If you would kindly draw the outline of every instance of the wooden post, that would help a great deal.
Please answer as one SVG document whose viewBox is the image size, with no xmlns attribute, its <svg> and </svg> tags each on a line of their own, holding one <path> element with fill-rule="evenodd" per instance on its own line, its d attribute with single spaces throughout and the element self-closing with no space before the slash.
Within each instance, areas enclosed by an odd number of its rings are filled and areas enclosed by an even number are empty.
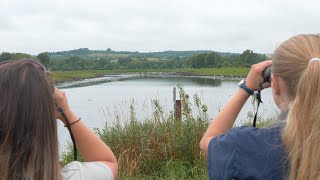
<svg viewBox="0 0 320 180">
<path fill-rule="evenodd" d="M 176 100 L 176 87 L 174 87 L 173 90 L 173 95 L 174 109 L 174 113 L 175 119 L 181 121 L 181 100 Z"/>
<path fill-rule="evenodd" d="M 181 121 L 181 100 L 176 100 L 175 105 L 175 118 L 177 121 Z"/>
</svg>

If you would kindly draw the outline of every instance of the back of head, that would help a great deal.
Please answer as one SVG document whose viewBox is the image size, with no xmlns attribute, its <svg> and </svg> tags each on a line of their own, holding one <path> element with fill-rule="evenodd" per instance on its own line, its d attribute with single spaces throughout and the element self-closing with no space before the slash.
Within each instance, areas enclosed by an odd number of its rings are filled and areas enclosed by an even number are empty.
<svg viewBox="0 0 320 180">
<path fill-rule="evenodd" d="M 17 61 L 0 65 L 0 179 L 58 179 L 58 173 L 59 169 L 58 156 L 57 128 L 56 123 L 53 98 L 52 97 L 52 89 L 49 84 L 44 70 L 38 65 L 29 61 Z"/>
<path fill-rule="evenodd" d="M 320 177 L 320 124 L 320 61 L 314 61 L 310 62 L 311 59 L 316 58 L 320 58 L 320 36 L 312 34 L 294 36 L 280 45 L 280 46 L 275 52 L 273 60 L 273 73 L 277 76 L 283 79 L 288 88 L 288 96 L 290 101 L 289 106 L 289 113 L 286 127 L 284 129 L 282 137 L 286 149 L 288 153 L 289 165 L 288 179 L 299 179 L 304 180 L 319 179 Z"/>
</svg>

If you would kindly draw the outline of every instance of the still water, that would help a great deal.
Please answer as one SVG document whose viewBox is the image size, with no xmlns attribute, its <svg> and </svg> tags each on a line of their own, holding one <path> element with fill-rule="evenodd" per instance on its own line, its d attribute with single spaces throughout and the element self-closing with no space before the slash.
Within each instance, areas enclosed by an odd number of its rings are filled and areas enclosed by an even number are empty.
<svg viewBox="0 0 320 180">
<path fill-rule="evenodd" d="M 165 115 L 173 110 L 173 88 L 181 84 L 188 95 L 189 93 L 190 101 L 193 105 L 193 95 L 198 93 L 203 104 L 207 105 L 209 117 L 214 117 L 233 94 L 237 88 L 238 81 L 224 80 L 218 80 L 210 78 L 200 77 L 150 77 L 128 76 L 111 76 L 83 82 L 61 85 L 66 93 L 68 98 L 69 103 L 73 111 L 81 117 L 84 122 L 91 128 L 102 128 L 106 125 L 111 126 L 118 121 L 123 124 L 128 122 L 130 118 L 130 104 L 134 105 L 136 116 L 139 121 L 143 121 L 146 117 L 152 117 L 152 111 L 151 100 L 158 99 L 164 110 Z M 264 103 L 260 105 L 259 115 L 264 118 L 269 118 L 277 116 L 278 111 L 273 101 L 272 96 L 271 89 L 267 89 L 262 91 L 262 99 Z M 67 143 L 70 139 L 66 128 L 63 127 L 62 123 L 59 123 L 59 132 L 60 152 L 63 152 L 66 148 Z M 254 107 L 250 100 L 247 101 L 236 122 L 244 121 L 247 117 L 248 112 L 254 112 Z M 177 100 L 179 95 L 177 91 Z"/>
</svg>

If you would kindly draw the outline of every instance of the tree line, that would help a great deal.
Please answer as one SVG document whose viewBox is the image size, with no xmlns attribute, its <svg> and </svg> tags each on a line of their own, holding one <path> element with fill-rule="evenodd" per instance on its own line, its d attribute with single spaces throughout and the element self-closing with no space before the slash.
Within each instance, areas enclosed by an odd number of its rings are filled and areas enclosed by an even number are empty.
<svg viewBox="0 0 320 180">
<path fill-rule="evenodd" d="M 189 68 L 210 68 L 233 67 L 249 67 L 253 64 L 260 62 L 266 59 L 266 55 L 254 53 L 252 50 L 245 50 L 242 54 L 228 53 L 222 53 L 211 51 L 194 51 L 194 55 L 190 55 L 192 51 L 184 52 L 184 54 L 189 54 L 188 56 L 177 56 L 182 54 L 182 52 L 177 51 L 176 53 L 170 51 L 162 52 L 162 57 L 154 54 L 142 53 L 133 53 L 123 56 L 123 53 L 117 53 L 122 56 L 115 55 L 99 57 L 88 55 L 89 50 L 84 48 L 85 49 L 74 50 L 71 52 L 77 55 L 70 55 L 68 51 L 60 52 L 60 54 L 55 53 L 55 54 L 45 52 L 34 56 L 28 54 L 3 52 L 0 56 L 0 61 L 22 59 L 22 58 L 37 59 L 49 69 L 53 71 L 62 71 L 85 70 L 108 70 L 131 69 L 166 69 Z M 163 58 L 163 54 L 171 54 L 169 55 Z M 112 52 L 110 48 L 106 51 Z M 159 51 L 158 54 L 161 54 Z"/>
</svg>

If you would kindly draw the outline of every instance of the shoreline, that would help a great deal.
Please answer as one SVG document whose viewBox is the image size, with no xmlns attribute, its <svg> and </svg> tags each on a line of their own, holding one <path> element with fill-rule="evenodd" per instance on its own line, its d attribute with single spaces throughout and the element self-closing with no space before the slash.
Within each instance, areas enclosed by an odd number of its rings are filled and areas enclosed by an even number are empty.
<svg viewBox="0 0 320 180">
<path fill-rule="evenodd" d="M 173 73 L 161 72 L 141 73 L 138 72 L 134 73 L 110 73 L 101 75 L 96 75 L 95 77 L 85 78 L 73 79 L 62 81 L 54 82 L 54 85 L 58 87 L 59 88 L 68 88 L 86 86 L 94 85 L 109 82 L 118 81 L 122 81 L 135 78 L 172 78 L 176 77 L 197 78 L 209 79 L 218 80 L 238 81 L 244 78 L 243 76 L 235 76 L 213 75 L 200 75 L 189 73 Z"/>
<path fill-rule="evenodd" d="M 93 75 L 90 77 L 72 77 L 68 79 L 62 80 L 55 80 L 53 77 L 54 81 L 54 84 L 72 83 L 73 82 L 88 80 L 93 80 L 101 78 L 112 77 L 123 77 L 123 76 L 135 78 L 134 77 L 162 77 L 180 77 L 201 78 L 211 79 L 224 80 L 240 80 L 244 78 L 245 78 L 245 76 L 237 75 L 202 75 L 194 73 L 184 72 L 128 72 L 126 73 L 115 73 L 97 74 Z"/>
<path fill-rule="evenodd" d="M 79 81 L 87 79 L 91 79 L 109 76 L 122 75 L 126 75 L 155 76 L 170 76 L 193 77 L 201 77 L 221 79 L 223 80 L 228 79 L 240 79 L 245 77 L 249 73 L 250 68 L 237 68 L 232 67 L 228 68 L 207 68 L 193 69 L 189 68 L 183 69 L 146 69 L 138 70 L 140 69 L 130 70 L 95 70 L 73 71 L 56 71 L 52 72 L 53 76 L 54 83 L 61 83 Z"/>
</svg>

